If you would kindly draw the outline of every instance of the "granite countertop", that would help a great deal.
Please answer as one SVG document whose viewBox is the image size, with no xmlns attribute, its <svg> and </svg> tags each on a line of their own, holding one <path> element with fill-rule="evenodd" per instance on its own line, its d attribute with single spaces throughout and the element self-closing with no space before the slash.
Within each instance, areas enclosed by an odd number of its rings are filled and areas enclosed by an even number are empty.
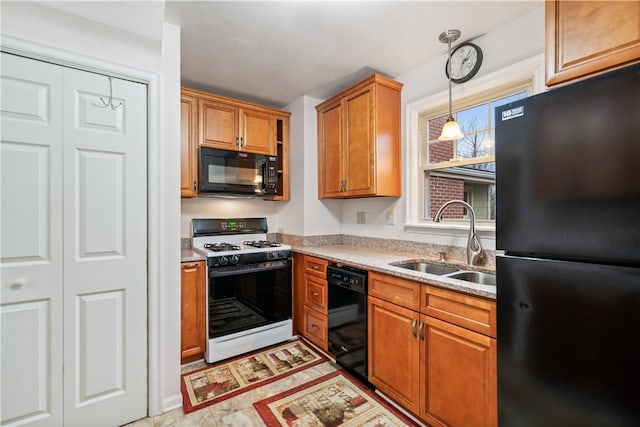
<svg viewBox="0 0 640 427">
<path fill-rule="evenodd" d="M 366 247 L 342 245 L 332 245 L 328 246 L 293 246 L 293 251 L 326 259 L 330 261 L 346 264 L 368 270 L 387 274 L 427 284 L 496 300 L 496 286 L 483 285 L 451 278 L 402 268 L 389 265 L 389 263 L 408 260 L 430 260 L 438 263 L 435 259 L 412 253 L 401 253 Z M 475 270 L 496 273 L 491 270 L 450 263 L 439 263 L 440 264 L 454 266 L 462 270 Z"/>
<path fill-rule="evenodd" d="M 190 249 L 181 249 L 181 262 L 190 262 L 197 261 L 206 260 L 206 258 L 203 254 L 193 250 L 193 249 L 188 248 Z"/>
</svg>

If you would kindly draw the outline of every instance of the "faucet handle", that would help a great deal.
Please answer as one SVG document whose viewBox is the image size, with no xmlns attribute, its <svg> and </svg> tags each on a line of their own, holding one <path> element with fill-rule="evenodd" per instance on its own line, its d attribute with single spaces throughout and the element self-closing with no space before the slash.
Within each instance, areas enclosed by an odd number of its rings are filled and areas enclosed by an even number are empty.
<svg viewBox="0 0 640 427">
<path fill-rule="evenodd" d="M 438 251 L 437 253 L 438 257 L 438 261 L 442 262 L 446 261 L 446 252 L 442 251 Z"/>
</svg>

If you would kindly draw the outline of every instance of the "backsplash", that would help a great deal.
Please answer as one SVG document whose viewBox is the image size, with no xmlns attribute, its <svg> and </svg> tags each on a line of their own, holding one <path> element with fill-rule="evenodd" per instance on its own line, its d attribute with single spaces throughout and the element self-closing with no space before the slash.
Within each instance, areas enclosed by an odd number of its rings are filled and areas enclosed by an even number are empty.
<svg viewBox="0 0 640 427">
<path fill-rule="evenodd" d="M 444 253 L 444 261 L 459 264 L 466 264 L 466 247 L 448 246 L 412 241 L 370 237 L 349 235 L 334 235 L 302 236 L 277 233 L 268 235 L 268 238 L 293 246 L 316 246 L 343 245 L 356 246 L 367 248 L 381 249 L 394 252 L 411 254 L 416 258 L 422 258 L 440 260 L 440 252 Z M 492 250 L 484 250 L 484 254 L 478 265 L 490 269 L 495 269 L 495 259 L 496 253 Z"/>
<path fill-rule="evenodd" d="M 181 249 L 191 249 L 192 247 L 192 239 L 190 238 L 181 238 Z"/>
</svg>

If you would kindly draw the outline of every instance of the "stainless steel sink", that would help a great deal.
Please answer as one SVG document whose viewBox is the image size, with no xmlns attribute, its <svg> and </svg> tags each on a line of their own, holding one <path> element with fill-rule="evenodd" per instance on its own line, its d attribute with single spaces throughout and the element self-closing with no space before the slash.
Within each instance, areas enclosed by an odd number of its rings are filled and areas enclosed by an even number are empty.
<svg viewBox="0 0 640 427">
<path fill-rule="evenodd" d="M 493 274 L 476 271 L 458 271 L 458 272 L 447 274 L 446 277 L 448 277 L 466 281 L 484 285 L 496 286 L 496 276 Z"/>
<path fill-rule="evenodd" d="M 444 275 L 452 273 L 459 271 L 458 268 L 437 264 L 425 261 L 420 261 L 413 260 L 411 261 L 404 261 L 396 262 L 389 264 L 398 267 L 417 271 L 437 275 Z"/>
</svg>

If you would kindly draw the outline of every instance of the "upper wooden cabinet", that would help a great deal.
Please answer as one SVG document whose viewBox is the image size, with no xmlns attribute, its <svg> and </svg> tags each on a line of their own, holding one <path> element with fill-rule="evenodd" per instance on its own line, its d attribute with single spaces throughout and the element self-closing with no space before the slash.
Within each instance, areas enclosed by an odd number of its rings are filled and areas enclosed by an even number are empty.
<svg viewBox="0 0 640 427">
<path fill-rule="evenodd" d="M 270 155 L 276 155 L 275 137 L 273 128 L 275 124 L 271 114 L 257 110 L 239 106 L 216 97 L 210 96 L 199 101 L 200 115 L 200 136 L 199 145 L 230 150 L 241 151 Z"/>
<path fill-rule="evenodd" d="M 268 200 L 289 200 L 289 125 L 290 113 L 190 89 L 182 88 L 181 95 L 181 197 L 197 197 L 198 163 L 198 147 L 202 146 L 230 150 L 277 156 L 278 187 L 276 196 Z"/>
<path fill-rule="evenodd" d="M 181 100 L 181 197 L 185 198 L 197 196 L 198 164 L 196 136 L 197 134 L 197 116 L 198 102 L 197 98 L 185 95 L 181 95 Z"/>
<path fill-rule="evenodd" d="M 318 117 L 318 198 L 340 198 L 382 196 L 401 196 L 401 188 L 400 95 L 402 84 L 377 74 L 375 74 L 316 106 Z"/>
<path fill-rule="evenodd" d="M 566 82 L 618 67 L 640 61 L 640 1 L 573 1 L 547 0 L 545 4 L 546 50 L 546 77 L 548 86 Z"/>
</svg>

